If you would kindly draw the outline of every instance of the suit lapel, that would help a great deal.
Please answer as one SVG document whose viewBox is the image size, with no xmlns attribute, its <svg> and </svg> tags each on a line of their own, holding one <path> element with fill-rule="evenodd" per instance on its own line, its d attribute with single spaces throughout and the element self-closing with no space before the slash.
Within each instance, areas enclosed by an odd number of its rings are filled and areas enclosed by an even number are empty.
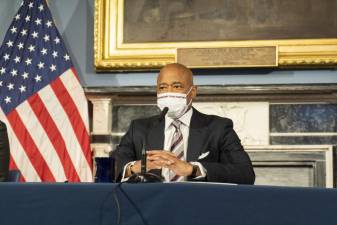
<svg viewBox="0 0 337 225">
<path fill-rule="evenodd" d="M 201 152 L 202 148 L 204 135 L 201 129 L 192 129 L 194 128 L 190 129 L 188 144 L 187 155 L 187 161 L 197 161 L 198 158 Z"/>
<path fill-rule="evenodd" d="M 190 127 L 188 142 L 187 157 L 187 161 L 197 161 L 199 156 L 201 153 L 204 142 L 205 136 L 206 138 L 205 120 L 204 116 L 195 109 L 193 107 L 193 112 L 191 120 Z"/>
</svg>

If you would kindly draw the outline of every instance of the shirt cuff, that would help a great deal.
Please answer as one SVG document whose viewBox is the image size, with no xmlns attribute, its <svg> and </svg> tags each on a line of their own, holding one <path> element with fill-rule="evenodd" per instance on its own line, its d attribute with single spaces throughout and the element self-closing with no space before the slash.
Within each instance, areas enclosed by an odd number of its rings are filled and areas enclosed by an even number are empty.
<svg viewBox="0 0 337 225">
<path fill-rule="evenodd" d="M 197 166 L 198 166 L 201 173 L 201 175 L 197 177 L 193 178 L 194 179 L 196 180 L 205 178 L 207 173 L 206 169 L 204 168 L 200 162 L 190 162 L 190 164 Z"/>
<path fill-rule="evenodd" d="M 132 165 L 133 166 L 136 162 L 137 161 L 133 161 L 128 163 L 124 166 L 123 172 L 122 175 L 123 173 L 121 180 L 121 182 L 124 182 L 128 180 L 129 178 L 130 177 L 125 177 L 126 171 L 127 168 Z"/>
</svg>

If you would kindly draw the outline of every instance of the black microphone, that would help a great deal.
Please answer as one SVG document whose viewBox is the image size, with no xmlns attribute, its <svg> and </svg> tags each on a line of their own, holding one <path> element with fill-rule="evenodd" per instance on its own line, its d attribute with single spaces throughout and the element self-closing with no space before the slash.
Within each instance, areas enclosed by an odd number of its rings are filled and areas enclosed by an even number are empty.
<svg viewBox="0 0 337 225">
<path fill-rule="evenodd" d="M 160 123 L 165 117 L 165 116 L 167 113 L 169 109 L 168 107 L 164 107 L 164 108 L 159 115 L 159 119 L 158 119 Z"/>
<path fill-rule="evenodd" d="M 146 151 L 146 142 L 144 141 L 145 143 L 143 145 L 141 155 L 141 174 L 145 174 L 146 172 L 146 163 L 147 159 L 146 161 L 147 156 Z M 165 116 L 167 113 L 169 109 L 168 107 L 164 107 L 164 108 L 159 115 L 158 121 L 161 122 L 165 117 Z"/>
<path fill-rule="evenodd" d="M 145 144 L 144 142 L 142 149 L 141 156 L 141 174 L 145 174 L 146 172 L 146 167 L 147 169 L 146 163 L 147 159 L 146 161 L 147 156 Z"/>
<path fill-rule="evenodd" d="M 146 141 L 148 134 L 147 135 L 146 133 L 145 138 L 142 148 L 141 157 L 141 173 L 132 175 L 127 181 L 129 183 L 138 183 L 157 182 L 161 182 L 165 179 L 164 178 L 155 174 L 145 172 L 147 167 L 146 164 L 147 159 L 146 146 Z M 158 122 L 161 122 L 165 117 L 169 109 L 168 107 L 164 107 L 164 108 L 159 115 Z"/>
</svg>

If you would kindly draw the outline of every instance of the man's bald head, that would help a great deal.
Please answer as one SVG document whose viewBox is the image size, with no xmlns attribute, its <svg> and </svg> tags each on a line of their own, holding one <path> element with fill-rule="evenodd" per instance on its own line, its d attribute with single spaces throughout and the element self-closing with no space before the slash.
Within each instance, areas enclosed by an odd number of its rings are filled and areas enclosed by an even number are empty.
<svg viewBox="0 0 337 225">
<path fill-rule="evenodd" d="M 175 92 L 178 93 L 187 93 L 188 95 L 188 99 L 193 99 L 196 95 L 197 90 L 196 86 L 193 85 L 193 75 L 192 71 L 185 66 L 181 64 L 177 63 L 173 63 L 167 65 L 161 69 L 159 74 L 157 78 L 157 93 Z"/>
<path fill-rule="evenodd" d="M 179 80 L 184 80 L 184 83 L 189 86 L 192 86 L 193 84 L 193 74 L 191 70 L 185 66 L 181 64 L 177 63 L 171 63 L 173 64 L 168 64 L 161 69 L 157 79 L 157 84 L 159 84 L 158 82 L 164 78 L 162 77 L 176 77 L 176 80 L 179 76 Z"/>
</svg>

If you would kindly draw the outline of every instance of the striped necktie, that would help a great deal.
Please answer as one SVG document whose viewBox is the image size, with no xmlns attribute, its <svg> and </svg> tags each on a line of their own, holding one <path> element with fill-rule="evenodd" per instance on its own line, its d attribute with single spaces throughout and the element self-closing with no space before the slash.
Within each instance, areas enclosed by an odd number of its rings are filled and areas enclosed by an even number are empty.
<svg viewBox="0 0 337 225">
<path fill-rule="evenodd" d="M 174 120 L 172 123 L 175 129 L 172 139 L 171 144 L 170 151 L 176 155 L 178 159 L 184 160 L 184 146 L 183 137 L 182 133 L 180 129 L 181 121 L 177 120 Z M 170 171 L 170 181 L 180 181 L 184 179 L 184 177 L 182 176 L 177 175 L 172 171 Z"/>
</svg>

